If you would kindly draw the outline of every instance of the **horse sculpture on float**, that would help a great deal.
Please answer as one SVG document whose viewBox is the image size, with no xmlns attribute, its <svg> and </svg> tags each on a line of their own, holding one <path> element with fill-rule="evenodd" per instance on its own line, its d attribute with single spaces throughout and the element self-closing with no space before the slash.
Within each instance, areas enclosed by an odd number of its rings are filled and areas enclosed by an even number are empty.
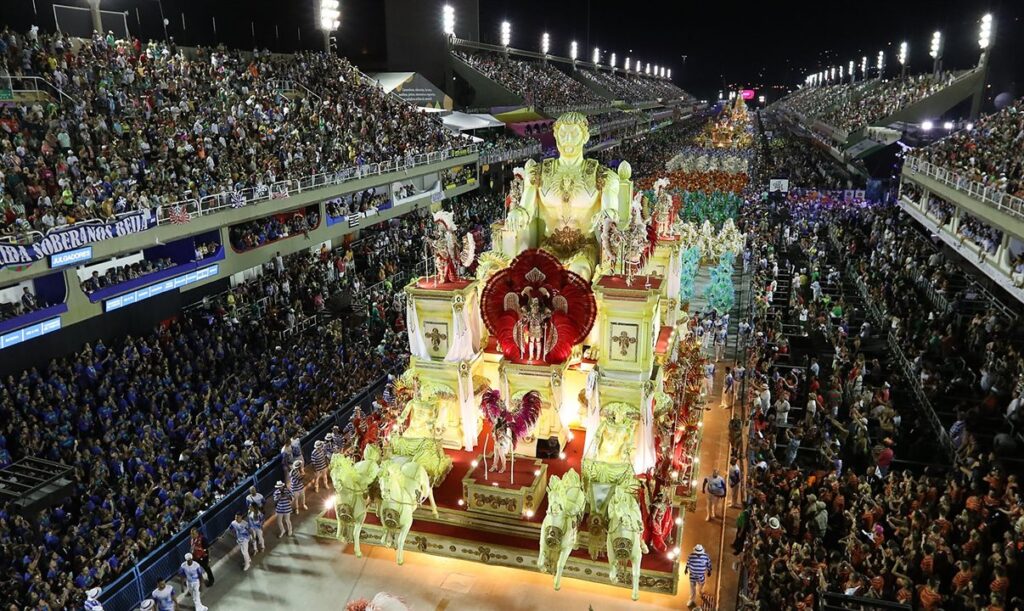
<svg viewBox="0 0 1024 611">
<path fill-rule="evenodd" d="M 560 581 L 567 558 L 575 547 L 578 534 L 578 528 L 586 503 L 586 499 L 579 474 L 574 470 L 568 470 L 561 479 L 557 476 L 551 477 L 548 486 L 548 509 L 541 528 L 540 547 L 537 564 L 542 572 L 554 572 L 554 588 L 557 592 L 560 588 Z"/>
<path fill-rule="evenodd" d="M 635 486 L 615 486 L 612 492 L 607 507 L 608 520 L 607 543 L 607 554 L 610 567 L 609 577 L 612 582 L 618 581 L 618 569 L 625 569 L 628 563 L 632 563 L 632 599 L 637 600 L 639 596 L 639 582 L 642 554 L 649 551 L 642 539 L 643 529 L 643 519 L 639 503 L 634 492 Z"/>
<path fill-rule="evenodd" d="M 349 534 L 353 540 L 355 556 L 361 557 L 360 540 L 360 533 L 365 520 L 370 488 L 377 479 L 379 472 L 380 453 L 378 447 L 370 445 L 365 448 L 362 461 L 355 463 L 342 453 L 332 455 L 330 466 L 330 472 L 336 493 L 334 502 L 337 527 L 336 535 L 345 545 Z"/>
<path fill-rule="evenodd" d="M 381 501 L 379 505 L 378 516 L 385 531 L 381 544 L 395 548 L 397 564 L 402 565 L 405 540 L 412 525 L 414 509 L 428 498 L 435 519 L 438 514 L 432 491 L 430 476 L 423 466 L 411 460 L 407 462 L 392 459 L 386 463 L 380 476 Z"/>
</svg>

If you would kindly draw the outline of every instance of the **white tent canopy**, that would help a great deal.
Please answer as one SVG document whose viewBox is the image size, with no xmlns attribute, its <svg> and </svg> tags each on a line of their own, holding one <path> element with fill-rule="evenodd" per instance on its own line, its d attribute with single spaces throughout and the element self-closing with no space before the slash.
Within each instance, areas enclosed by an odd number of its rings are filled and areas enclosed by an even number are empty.
<svg viewBox="0 0 1024 611">
<path fill-rule="evenodd" d="M 477 114 L 470 114 L 454 111 L 442 118 L 443 124 L 451 129 L 460 131 L 500 127 L 504 127 L 504 123 L 498 120 L 491 115 L 483 113 Z"/>
</svg>

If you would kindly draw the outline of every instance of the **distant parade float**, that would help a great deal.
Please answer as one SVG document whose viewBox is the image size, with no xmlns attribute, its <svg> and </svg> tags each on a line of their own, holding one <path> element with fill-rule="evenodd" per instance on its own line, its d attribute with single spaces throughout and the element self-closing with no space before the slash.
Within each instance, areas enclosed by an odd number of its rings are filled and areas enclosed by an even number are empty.
<svg viewBox="0 0 1024 611">
<path fill-rule="evenodd" d="M 460 235 L 451 214 L 436 212 L 426 274 L 406 285 L 410 362 L 406 372 L 392 382 L 380 409 L 366 416 L 357 413 L 346 434 L 347 456 L 335 456 L 330 469 L 337 494 L 318 524 L 318 536 L 352 543 L 358 556 L 361 543 L 394 547 L 401 565 L 403 550 L 551 573 L 557 590 L 563 576 L 621 585 L 637 600 L 639 590 L 675 594 L 678 588 L 683 514 L 695 501 L 695 464 L 700 442 L 704 355 L 689 329 L 688 304 L 681 300 L 684 252 L 696 252 L 695 264 L 739 252 L 744 241 L 730 221 L 716 226 L 681 221 L 681 199 L 671 195 L 669 181 L 659 180 L 650 194 L 634 190 L 630 165 L 623 161 L 615 172 L 582 155 L 590 130 L 583 114 L 567 113 L 557 119 L 553 130 L 560 157 L 527 164 L 515 172 L 505 219 L 492 225 L 494 249 L 477 255 L 472 241 Z"/>
</svg>

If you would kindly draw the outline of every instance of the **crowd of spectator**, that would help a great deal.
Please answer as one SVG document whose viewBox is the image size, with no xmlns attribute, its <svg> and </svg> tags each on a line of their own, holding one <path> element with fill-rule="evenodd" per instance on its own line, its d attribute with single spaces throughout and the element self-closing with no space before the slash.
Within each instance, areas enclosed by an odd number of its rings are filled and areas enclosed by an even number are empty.
<svg viewBox="0 0 1024 611">
<path fill-rule="evenodd" d="M 292 212 L 273 215 L 232 226 L 229 231 L 231 243 L 236 252 L 243 252 L 301 233 L 307 233 L 319 225 L 319 213 L 316 205 L 305 209 Z"/>
<path fill-rule="evenodd" d="M 172 259 L 165 257 L 150 259 L 141 259 L 128 264 L 108 266 L 102 274 L 97 270 L 92 271 L 91 275 L 81 282 L 81 288 L 84 293 L 89 295 L 103 288 L 113 286 L 142 277 L 146 275 L 172 267 L 176 264 Z"/>
<path fill-rule="evenodd" d="M 1024 146 L 1024 99 L 1019 99 L 998 112 L 982 116 L 971 128 L 959 131 L 916 152 L 919 157 L 938 166 L 958 173 L 970 180 L 1024 198 L 1024 156 L 1020 152 Z"/>
<path fill-rule="evenodd" d="M 583 78 L 605 88 L 612 94 L 614 98 L 633 103 L 653 101 L 664 98 L 689 98 L 690 96 L 670 83 L 666 81 L 635 76 L 629 76 L 597 70 L 580 69 L 576 73 Z"/>
<path fill-rule="evenodd" d="M 864 96 L 848 96 L 816 118 L 844 132 L 850 132 L 885 118 L 900 110 L 933 94 L 949 85 L 955 78 L 954 74 L 946 72 L 937 77 L 931 74 L 920 75 L 882 81 L 877 87 L 867 89 Z"/>
<path fill-rule="evenodd" d="M 123 572 L 264 464 L 276 458 L 280 449 L 383 373 L 395 370 L 405 363 L 404 306 L 396 277 L 415 271 L 430 216 L 423 209 L 364 230 L 359 241 L 338 249 L 303 249 L 289 257 L 278 254 L 254 277 L 182 314 L 145 336 L 95 342 L 40 369 L 30 369 L 0 382 L 0 467 L 25 456 L 36 456 L 72 465 L 75 490 L 68 499 L 31 521 L 0 506 L 0 562 L 11 568 L 2 579 L 6 601 L 20 608 L 78 608 L 83 590 L 106 583 Z M 298 321 L 324 312 L 332 296 L 348 291 L 367 314 L 350 325 L 323 318 L 311 333 L 286 334 Z M 462 197 L 448 203 L 467 229 L 484 230 L 504 208 L 482 196 Z"/>
<path fill-rule="evenodd" d="M 442 170 L 441 175 L 442 186 L 448 188 L 470 184 L 476 180 L 476 165 L 466 165 L 455 168 L 449 168 Z"/>
<path fill-rule="evenodd" d="M 389 196 L 386 191 L 378 193 L 376 187 L 326 201 L 326 213 L 329 217 L 338 218 L 380 207 L 388 202 Z"/>
<path fill-rule="evenodd" d="M 960 216 L 956 232 L 961 236 L 961 240 L 969 240 L 979 248 L 981 253 L 994 255 L 1003 242 L 1003 230 L 988 225 L 969 213 L 963 212 Z"/>
<path fill-rule="evenodd" d="M 415 154 L 445 149 L 466 141 L 432 118 L 368 83 L 348 61 L 333 54 L 306 52 L 288 56 L 202 48 L 187 52 L 171 42 L 143 42 L 97 35 L 80 43 L 65 35 L 32 31 L 25 35 L 5 28 L 0 33 L 0 54 L 13 76 L 41 76 L 70 97 L 59 100 L 6 104 L 0 108 L 0 199 L 4 205 L 3 233 L 20 233 L 84 219 L 107 218 L 119 212 L 269 184 L 276 181 L 384 161 L 402 161 Z M 286 86 L 305 95 L 284 95 Z"/>
<path fill-rule="evenodd" d="M 514 94 L 521 97 L 528 103 L 543 108 L 582 106 L 601 104 L 608 102 L 581 83 L 551 64 L 534 61 L 522 60 L 491 53 L 479 52 L 468 53 L 459 51 L 455 55 Z"/>
<path fill-rule="evenodd" d="M 895 208 L 813 204 L 805 211 L 799 208 L 763 214 L 782 241 L 753 254 L 766 272 L 754 284 L 771 288 L 774 274 L 773 252 L 795 253 L 785 242 L 797 234 L 798 252 L 809 253 L 808 268 L 793 271 L 794 295 L 753 325 L 764 338 L 751 366 L 756 373 L 787 357 L 773 341 L 773 317 L 796 310 L 798 320 L 816 318 L 803 310 L 828 297 L 845 271 L 825 267 L 815 272 L 814 255 L 830 251 L 827 230 L 838 228 L 843 251 L 833 251 L 827 261 L 852 260 L 856 275 L 883 304 L 898 345 L 918 353 L 912 367 L 933 398 L 962 396 L 958 417 L 949 432 L 956 449 L 956 461 L 946 470 L 893 470 L 894 450 L 930 433 L 896 402 L 901 381 L 891 373 L 887 362 L 862 356 L 878 333 L 866 319 L 859 329 L 842 327 L 852 312 L 841 303 L 814 324 L 836 343 L 837 355 L 831 367 L 812 361 L 802 379 L 781 377 L 782 387 L 754 382 L 754 430 L 745 524 L 735 546 L 751 577 L 744 601 L 751 607 L 813 609 L 822 591 L 900 602 L 924 609 L 1011 609 L 1021 605 L 1020 545 L 1024 544 L 1024 505 L 1004 458 L 1014 453 L 998 438 L 986 452 L 974 434 L 979 421 L 1012 405 L 1021 362 L 1000 317 L 990 312 L 961 318 L 936 311 L 917 287 L 916 278 L 938 279 L 955 272 Z M 824 371 L 831 371 L 831 380 L 817 379 Z"/>
<path fill-rule="evenodd" d="M 22 289 L 22 294 L 15 300 L 0 302 L 0 321 L 5 321 L 48 307 L 49 303 L 35 295 L 27 286 Z"/>
<path fill-rule="evenodd" d="M 863 184 L 858 184 L 841 168 L 837 166 L 829 155 L 817 147 L 808 145 L 808 141 L 800 139 L 784 129 L 774 121 L 766 125 L 772 129 L 773 135 L 769 143 L 772 153 L 766 166 L 766 170 L 771 178 L 788 178 L 790 188 L 803 188 L 808 185 L 813 185 L 819 189 L 848 189 L 857 186 L 863 189 Z"/>
</svg>

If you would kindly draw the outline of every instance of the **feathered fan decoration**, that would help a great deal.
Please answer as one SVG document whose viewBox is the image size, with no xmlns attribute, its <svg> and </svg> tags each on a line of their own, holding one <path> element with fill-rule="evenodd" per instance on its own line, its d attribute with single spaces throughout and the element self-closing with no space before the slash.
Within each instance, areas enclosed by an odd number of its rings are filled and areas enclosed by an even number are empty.
<svg viewBox="0 0 1024 611">
<path fill-rule="evenodd" d="M 491 389 L 483 393 L 481 400 L 481 410 L 492 426 L 495 464 L 491 470 L 498 470 L 499 464 L 503 473 L 506 458 L 511 457 L 513 467 L 510 481 L 514 483 L 514 451 L 519 442 L 526 437 L 539 418 L 542 406 L 540 394 L 534 390 L 527 393 L 518 401 L 514 409 L 510 409 L 502 398 L 499 390 Z M 487 453 L 485 444 L 483 455 L 486 481 L 488 472 L 486 463 Z"/>
</svg>

